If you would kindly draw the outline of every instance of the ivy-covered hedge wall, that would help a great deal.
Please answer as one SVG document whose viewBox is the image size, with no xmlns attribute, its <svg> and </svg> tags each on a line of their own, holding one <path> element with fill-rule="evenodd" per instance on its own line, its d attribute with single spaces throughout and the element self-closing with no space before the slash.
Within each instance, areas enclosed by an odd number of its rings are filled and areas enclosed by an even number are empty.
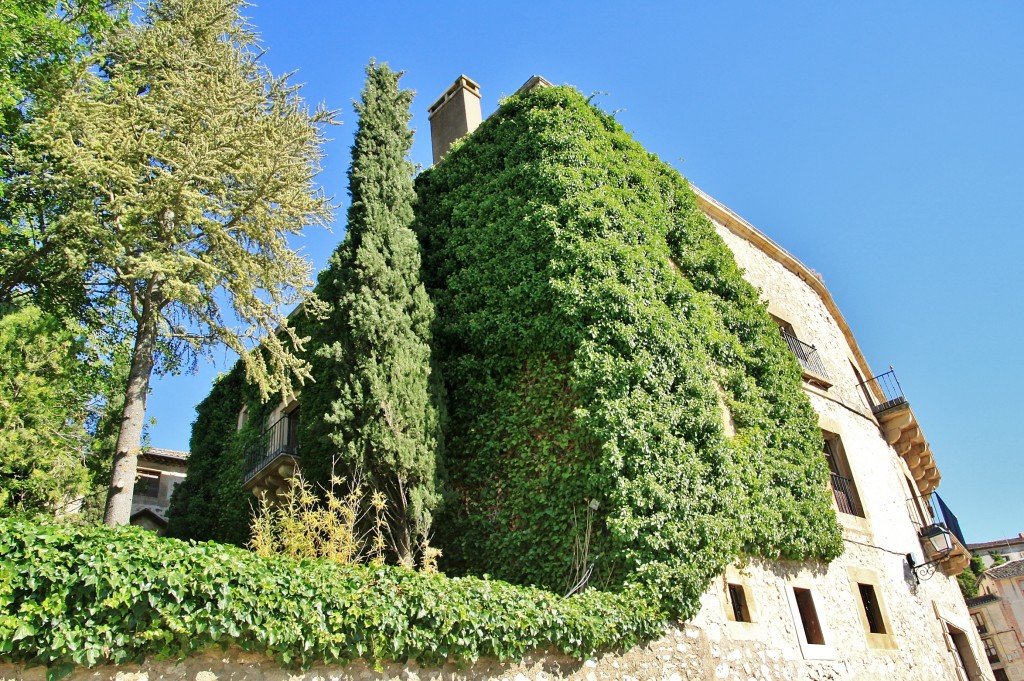
<svg viewBox="0 0 1024 681">
<path fill-rule="evenodd" d="M 55 678 L 77 666 L 134 662 L 148 656 L 182 657 L 213 645 L 232 645 L 265 653 L 287 665 L 307 666 L 317 662 L 344 663 L 359 657 L 369 662 L 418 660 L 421 664 L 473 660 L 482 656 L 516 660 L 531 650 L 549 647 L 577 657 L 655 637 L 661 629 L 661 612 L 629 602 L 623 596 L 590 591 L 567 600 L 540 590 L 479 578 L 452 579 L 390 566 L 342 566 L 329 562 L 266 560 L 239 548 L 209 543 L 196 545 L 162 537 L 133 527 L 116 528 L 34 524 L 0 518 L 0 661 L 47 665 Z"/>
<path fill-rule="evenodd" d="M 447 456 L 455 497 L 435 526 L 446 569 L 535 584 L 563 593 L 583 566 L 595 565 L 590 585 L 613 589 L 632 584 L 648 588 L 675 616 L 692 616 L 710 579 L 742 553 L 772 557 L 833 559 L 843 550 L 829 494 L 816 417 L 801 389 L 801 371 L 757 297 L 680 175 L 646 151 L 574 89 L 559 86 L 512 97 L 433 168 L 419 176 L 417 228 L 424 251 L 424 277 L 437 308 L 435 346 L 448 392 Z M 593 515 L 588 554 L 573 567 L 574 546 L 585 541 L 588 510 Z M 735 436 L 724 434 L 723 403 L 735 424 Z"/>
</svg>

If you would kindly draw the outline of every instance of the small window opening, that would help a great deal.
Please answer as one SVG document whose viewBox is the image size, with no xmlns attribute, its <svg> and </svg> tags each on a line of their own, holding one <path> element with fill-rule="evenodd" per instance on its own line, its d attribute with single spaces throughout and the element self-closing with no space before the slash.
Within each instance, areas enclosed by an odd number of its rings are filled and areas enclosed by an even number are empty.
<svg viewBox="0 0 1024 681">
<path fill-rule="evenodd" d="M 875 634 L 887 634 L 874 585 L 868 584 L 858 584 L 859 591 L 862 603 L 865 613 L 869 632 Z"/>
<path fill-rule="evenodd" d="M 750 615 L 744 588 L 742 585 L 729 583 L 728 586 L 728 593 L 729 599 L 732 609 L 734 621 L 741 622 L 752 622 Z"/>
<path fill-rule="evenodd" d="M 996 648 L 991 638 L 987 640 L 983 641 L 987 658 L 990 663 L 999 663 L 1000 659 Z"/>
<path fill-rule="evenodd" d="M 827 461 L 830 471 L 830 482 L 837 509 L 842 513 L 860 517 L 864 516 L 858 493 L 840 437 L 833 433 L 822 431 L 823 439 L 823 454 Z"/>
<path fill-rule="evenodd" d="M 300 410 L 297 405 L 294 409 L 286 414 L 287 422 L 287 437 L 286 449 L 288 453 L 298 457 L 299 447 L 299 442 L 298 438 L 299 428 Z"/>
<path fill-rule="evenodd" d="M 135 498 L 149 498 L 154 499 L 159 496 L 159 488 L 160 476 L 158 472 L 140 471 L 139 470 L 133 493 Z"/>
<path fill-rule="evenodd" d="M 972 615 L 972 620 L 973 620 L 979 634 L 984 634 L 988 633 L 987 626 L 983 616 L 981 613 L 976 613 Z"/>
<path fill-rule="evenodd" d="M 822 645 L 825 643 L 821 627 L 811 593 L 809 589 L 798 588 L 794 587 L 794 594 L 802 627 L 808 644 Z"/>
</svg>

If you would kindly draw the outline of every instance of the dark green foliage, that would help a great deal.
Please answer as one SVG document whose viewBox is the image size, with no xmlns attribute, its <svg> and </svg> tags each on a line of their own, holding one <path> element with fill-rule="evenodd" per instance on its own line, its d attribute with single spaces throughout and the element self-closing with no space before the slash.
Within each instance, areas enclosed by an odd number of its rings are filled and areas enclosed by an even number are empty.
<svg viewBox="0 0 1024 681">
<path fill-rule="evenodd" d="M 969 568 L 960 573 L 957 577 L 958 584 L 965 599 L 972 598 L 979 595 L 979 586 L 978 581 L 986 570 L 1001 565 L 1007 561 L 1006 556 L 1000 553 L 991 553 L 990 556 L 993 562 L 988 568 L 981 557 L 977 555 L 972 556 L 970 561 Z"/>
<path fill-rule="evenodd" d="M 685 180 L 634 142 L 612 118 L 595 110 L 572 88 L 549 88 L 511 98 L 437 166 L 420 176 L 417 226 L 424 249 L 425 277 L 437 310 L 434 344 L 448 392 L 447 455 L 456 495 L 437 528 L 447 568 L 564 590 L 587 504 L 598 506 L 588 561 L 596 564 L 591 585 L 617 589 L 633 583 L 650 589 L 673 615 L 692 616 L 710 579 L 741 554 L 828 560 L 842 553 L 840 534 L 827 492 L 827 472 L 815 415 L 801 388 L 801 371 L 778 335 L 754 288 L 743 280 L 731 254 L 699 208 Z M 728 405 L 737 435 L 725 437 L 721 404 Z"/>
<path fill-rule="evenodd" d="M 302 389 L 302 472 L 309 481 L 328 486 L 334 467 L 343 476 L 359 470 L 372 490 L 384 492 L 389 498 L 390 532 L 398 559 L 408 562 L 419 544 L 428 536 L 432 514 L 439 502 L 438 459 L 442 449 L 437 401 L 431 391 L 430 326 L 434 312 L 420 279 L 420 249 L 411 227 L 415 197 L 412 181 L 413 166 L 407 159 L 413 136 L 408 126 L 412 93 L 397 86 L 401 74 L 371 62 L 362 96 L 349 176 L 351 198 L 346 236 L 318 280 L 317 295 L 333 306 L 328 318 L 310 329 L 314 383 Z"/>
<path fill-rule="evenodd" d="M 254 500 L 251 494 L 242 488 L 245 446 L 262 427 L 263 419 L 251 413 L 242 430 L 238 430 L 239 414 L 244 404 L 251 403 L 253 409 L 259 410 L 255 389 L 245 383 L 243 368 L 237 363 L 230 372 L 219 379 L 211 392 L 196 408 L 197 416 L 192 426 L 188 475 L 176 488 L 168 512 L 167 534 L 171 537 L 245 545 L 249 538 L 249 528 Z"/>
<path fill-rule="evenodd" d="M 215 645 L 233 645 L 267 654 L 287 665 L 309 666 L 317 662 L 344 663 L 359 657 L 369 662 L 416 660 L 427 665 L 445 661 L 470 662 L 482 656 L 516 660 L 531 650 L 553 648 L 580 658 L 599 650 L 631 645 L 660 634 L 660 613 L 650 606 L 637 606 L 624 596 L 590 591 L 567 600 L 539 590 L 478 578 L 448 579 L 442 575 L 417 573 L 399 567 L 341 566 L 335 563 L 261 558 L 240 549 L 209 543 L 198 545 L 155 536 L 138 528 L 80 527 L 32 524 L 0 519 L 0 661 L 47 665 L 56 677 L 78 666 L 131 663 L 145 656 L 179 657 Z"/>
<path fill-rule="evenodd" d="M 970 562 L 969 567 L 957 576 L 957 581 L 963 596 L 966 599 L 973 598 L 979 595 L 979 587 L 977 581 L 986 568 L 984 563 L 980 556 L 972 556 Z"/>
<path fill-rule="evenodd" d="M 108 462 L 113 448 L 106 436 L 113 422 L 109 396 L 123 390 L 123 362 L 118 364 L 118 346 L 109 347 L 101 337 L 69 318 L 47 313 L 37 307 L 0 305 L 0 515 L 41 513 L 52 515 L 85 498 L 87 506 L 96 490 L 105 491 L 102 463 Z"/>
</svg>

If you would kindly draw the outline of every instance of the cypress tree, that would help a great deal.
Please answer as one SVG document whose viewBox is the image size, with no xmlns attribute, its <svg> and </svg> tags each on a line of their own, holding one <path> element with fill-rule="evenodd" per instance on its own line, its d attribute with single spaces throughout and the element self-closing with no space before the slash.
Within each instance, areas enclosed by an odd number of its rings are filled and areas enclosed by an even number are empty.
<svg viewBox="0 0 1024 681">
<path fill-rule="evenodd" d="M 302 464 L 304 475 L 313 482 L 328 485 L 335 475 L 361 476 L 373 492 L 384 492 L 389 502 L 389 528 L 395 557 L 402 563 L 411 564 L 416 549 L 428 535 L 432 515 L 440 501 L 438 474 L 442 443 L 436 375 L 431 370 L 430 327 L 435 313 L 420 278 L 421 255 L 412 227 L 414 195 L 412 163 L 407 159 L 412 141 L 410 105 L 414 93 L 399 88 L 401 73 L 370 61 L 361 101 L 354 106 L 359 117 L 348 178 L 351 198 L 346 235 L 318 280 L 317 294 L 332 306 L 328 318 L 310 328 L 314 352 L 311 362 L 315 383 L 303 389 Z"/>
</svg>

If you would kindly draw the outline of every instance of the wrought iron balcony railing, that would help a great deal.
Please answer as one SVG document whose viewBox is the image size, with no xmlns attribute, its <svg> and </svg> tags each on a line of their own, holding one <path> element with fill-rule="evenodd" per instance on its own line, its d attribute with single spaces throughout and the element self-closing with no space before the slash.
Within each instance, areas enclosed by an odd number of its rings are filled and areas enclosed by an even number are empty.
<svg viewBox="0 0 1024 681">
<path fill-rule="evenodd" d="M 807 371 L 825 380 L 831 380 L 822 363 L 815 346 L 807 344 L 795 337 L 784 329 L 780 329 L 781 334 L 790 349 L 794 354 L 803 368 Z"/>
<path fill-rule="evenodd" d="M 299 459 L 299 449 L 294 427 L 294 419 L 289 415 L 285 415 L 266 428 L 246 449 L 244 470 L 245 474 L 244 484 L 248 483 L 270 464 L 280 457 L 287 456 Z"/>
<path fill-rule="evenodd" d="M 865 381 L 860 385 L 871 403 L 872 413 L 877 414 L 907 403 L 902 389 L 891 365 L 890 370 Z"/>
<path fill-rule="evenodd" d="M 966 547 L 966 542 L 957 518 L 951 511 L 941 498 L 936 492 L 932 492 L 928 499 L 932 514 L 935 523 L 945 527 L 958 540 L 962 546 Z"/>
<path fill-rule="evenodd" d="M 853 481 L 835 473 L 831 473 L 831 486 L 837 506 L 839 511 L 846 514 L 864 517 L 863 511 L 861 510 Z"/>
</svg>

